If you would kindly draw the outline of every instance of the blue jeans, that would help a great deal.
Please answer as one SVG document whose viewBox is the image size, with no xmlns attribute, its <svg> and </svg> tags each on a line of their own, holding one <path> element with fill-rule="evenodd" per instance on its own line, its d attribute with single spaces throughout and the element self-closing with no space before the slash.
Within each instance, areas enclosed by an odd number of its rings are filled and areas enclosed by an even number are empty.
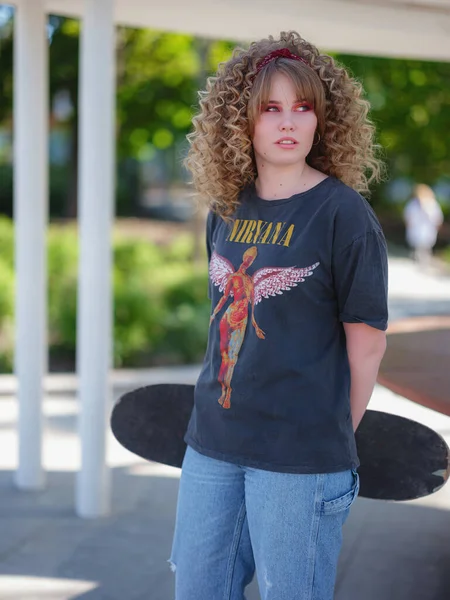
<svg viewBox="0 0 450 600">
<path fill-rule="evenodd" d="M 176 600 L 245 600 L 244 589 L 252 580 L 256 568 L 261 600 L 332 600 L 336 576 L 336 569 L 342 542 L 342 527 L 359 492 L 359 477 L 356 470 L 322 474 L 287 474 L 245 467 L 201 455 L 188 446 L 183 464 L 179 490 L 176 523 L 170 563 L 175 574 Z"/>
</svg>

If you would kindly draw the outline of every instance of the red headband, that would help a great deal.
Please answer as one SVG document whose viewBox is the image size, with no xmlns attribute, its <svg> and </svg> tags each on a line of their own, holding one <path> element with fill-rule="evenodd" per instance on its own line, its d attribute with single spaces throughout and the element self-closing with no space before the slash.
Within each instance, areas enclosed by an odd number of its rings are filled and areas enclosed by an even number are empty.
<svg viewBox="0 0 450 600">
<path fill-rule="evenodd" d="M 305 65 L 310 66 L 306 60 L 299 56 L 291 52 L 286 48 L 274 50 L 263 58 L 257 65 L 256 74 L 257 74 L 268 64 L 274 60 L 279 57 L 287 58 L 303 62 Z"/>
</svg>

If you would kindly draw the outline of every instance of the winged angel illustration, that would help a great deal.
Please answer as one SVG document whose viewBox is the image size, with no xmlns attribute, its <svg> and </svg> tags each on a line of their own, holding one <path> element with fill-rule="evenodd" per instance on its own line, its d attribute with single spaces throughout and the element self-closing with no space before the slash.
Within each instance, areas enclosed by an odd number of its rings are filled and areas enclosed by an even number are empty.
<svg viewBox="0 0 450 600">
<path fill-rule="evenodd" d="M 236 272 L 230 261 L 214 251 L 210 259 L 209 272 L 210 278 L 223 294 L 213 311 L 210 320 L 210 325 L 229 298 L 233 298 L 231 303 L 222 317 L 219 324 L 221 361 L 218 378 L 222 388 L 222 393 L 217 402 L 225 409 L 229 409 L 231 405 L 230 400 L 232 391 L 231 382 L 233 373 L 244 338 L 248 322 L 249 304 L 251 308 L 251 322 L 259 339 L 265 339 L 265 333 L 257 324 L 254 313 L 254 307 L 264 299 L 281 294 L 305 280 L 304 278 L 313 275 L 314 269 L 321 263 L 316 263 L 306 268 L 288 267 L 265 267 L 258 270 L 252 275 L 247 274 L 247 270 L 257 257 L 257 246 L 252 246 L 243 253 L 243 261 Z"/>
</svg>

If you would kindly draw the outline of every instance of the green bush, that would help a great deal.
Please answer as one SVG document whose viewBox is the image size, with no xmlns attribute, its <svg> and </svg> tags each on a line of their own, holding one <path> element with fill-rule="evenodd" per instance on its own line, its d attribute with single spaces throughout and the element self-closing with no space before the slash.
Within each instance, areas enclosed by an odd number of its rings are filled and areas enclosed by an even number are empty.
<svg viewBox="0 0 450 600">
<path fill-rule="evenodd" d="M 114 277 L 115 291 L 115 337 L 115 366 L 126 366 L 167 363 L 184 363 L 198 360 L 205 347 L 209 322 L 209 302 L 206 295 L 207 285 L 206 269 L 198 275 L 186 258 L 191 255 L 192 241 L 191 236 L 181 236 L 174 243 L 162 248 L 140 241 L 122 241 L 116 245 Z"/>
<path fill-rule="evenodd" d="M 13 338 L 14 334 L 13 316 L 14 314 L 14 275 L 11 267 L 0 255 L 0 372 L 10 372 L 12 368 L 14 342 Z"/>
<path fill-rule="evenodd" d="M 181 235 L 180 235 L 169 245 L 163 249 L 164 255 L 166 262 L 175 263 L 185 263 L 188 257 L 192 257 L 194 250 L 194 239 L 192 234 L 186 233 Z"/>
<path fill-rule="evenodd" d="M 114 267 L 113 271 L 114 311 L 114 367 L 139 367 L 167 363 L 185 363 L 201 360 L 205 350 L 209 323 L 209 301 L 207 297 L 207 263 L 201 271 L 195 269 L 187 258 L 191 256 L 193 241 L 191 236 L 181 236 L 173 243 L 163 247 L 144 241 L 115 237 L 113 244 Z M 53 363 L 65 370 L 74 367 L 76 348 L 77 294 L 78 276 L 78 238 L 75 226 L 59 226 L 51 225 L 48 235 L 48 268 L 49 330 L 50 355 Z M 0 222 L 0 372 L 11 371 L 13 351 L 14 275 L 13 268 L 13 229 L 11 221 L 3 218 Z"/>
<path fill-rule="evenodd" d="M 14 231 L 11 220 L 8 218 L 0 215 L 0 259 L 12 269 L 14 268 Z"/>
<path fill-rule="evenodd" d="M 161 295 L 152 283 L 151 278 L 151 271 L 134 269 L 131 265 L 130 270 L 125 273 L 115 265 L 114 274 L 114 360 L 115 366 L 133 366 L 139 364 L 142 356 L 151 356 L 157 351 L 158 345 L 165 334 L 162 325 L 164 314 L 164 308 L 161 301 Z"/>
<path fill-rule="evenodd" d="M 116 236 L 114 239 L 114 264 L 117 271 L 125 277 L 134 276 L 141 276 L 150 270 L 162 267 L 164 263 L 164 257 L 161 249 L 155 245 L 140 239 L 135 240 Z"/>
<path fill-rule="evenodd" d="M 12 368 L 14 341 L 14 299 L 15 295 L 14 284 L 14 232 L 11 220 L 5 217 L 0 217 L 0 372 L 10 372 Z"/>
<path fill-rule="evenodd" d="M 205 351 L 209 325 L 210 303 L 206 294 L 208 279 L 206 270 L 202 273 L 195 273 L 190 266 L 181 278 L 167 287 L 163 295 L 163 304 L 166 310 L 163 326 L 165 333 L 162 350 L 173 357 L 174 362 L 185 362 L 190 363 L 201 360 Z"/>
<path fill-rule="evenodd" d="M 76 315 L 78 264 L 78 240 L 76 228 L 63 226 L 51 226 L 48 233 L 47 252 L 48 263 L 47 267 L 48 277 L 48 315 L 49 341 L 50 347 L 54 347 L 74 354 L 76 343 Z"/>
</svg>

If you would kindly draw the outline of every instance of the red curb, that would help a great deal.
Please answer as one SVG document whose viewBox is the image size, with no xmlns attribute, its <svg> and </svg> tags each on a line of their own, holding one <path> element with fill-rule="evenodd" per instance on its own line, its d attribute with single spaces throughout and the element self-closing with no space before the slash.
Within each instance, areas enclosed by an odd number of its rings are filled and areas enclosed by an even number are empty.
<svg viewBox="0 0 450 600">
<path fill-rule="evenodd" d="M 388 330 L 388 346 L 379 370 L 378 383 L 412 401 L 446 415 L 450 416 L 450 316 L 433 316 L 403 319 L 391 323 Z"/>
</svg>

